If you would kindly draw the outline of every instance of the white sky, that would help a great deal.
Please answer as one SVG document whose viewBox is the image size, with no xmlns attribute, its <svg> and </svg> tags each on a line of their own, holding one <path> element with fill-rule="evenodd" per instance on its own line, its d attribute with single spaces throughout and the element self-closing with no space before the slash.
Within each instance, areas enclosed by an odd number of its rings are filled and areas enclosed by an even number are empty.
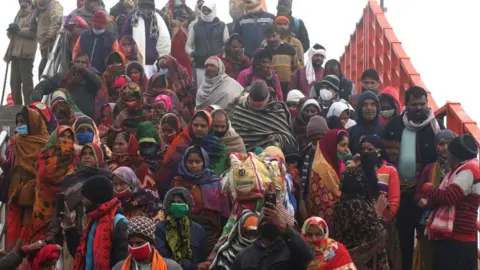
<svg viewBox="0 0 480 270">
<path fill-rule="evenodd" d="M 387 18 L 417 70 L 439 106 L 443 106 L 447 100 L 461 102 L 463 107 L 472 118 L 480 122 L 480 113 L 479 98 L 480 84 L 476 81 L 479 77 L 480 52 L 478 48 L 478 34 L 480 2 L 475 0 L 458 0 L 454 1 L 438 0 L 385 0 L 385 5 L 388 9 Z M 348 42 L 349 38 L 362 14 L 363 9 L 367 4 L 367 0 L 294 0 L 293 9 L 294 16 L 303 19 L 309 31 L 311 44 L 317 42 L 327 47 L 327 58 L 339 58 Z M 0 24 L 6 29 L 13 20 L 18 9 L 18 2 L 9 0 L 9 4 L 3 5 L 5 12 L 0 18 Z M 231 21 L 228 11 L 228 0 L 217 0 L 217 15 L 225 22 Z M 76 7 L 76 0 L 60 0 L 67 14 Z M 276 14 L 277 0 L 266 0 L 269 12 Z M 0 51 L 2 57 L 8 46 L 8 41 L 6 34 L 0 45 Z M 2 61 L 0 67 L 0 77 L 3 81 L 6 65 Z M 115 4 L 118 0 L 104 0 L 108 9 Z M 168 0 L 156 0 L 157 7 L 162 8 Z M 196 0 L 187 0 L 187 5 L 193 8 Z M 37 55 L 35 70 L 37 69 L 40 56 Z M 10 87 L 7 83 L 7 93 Z"/>
</svg>

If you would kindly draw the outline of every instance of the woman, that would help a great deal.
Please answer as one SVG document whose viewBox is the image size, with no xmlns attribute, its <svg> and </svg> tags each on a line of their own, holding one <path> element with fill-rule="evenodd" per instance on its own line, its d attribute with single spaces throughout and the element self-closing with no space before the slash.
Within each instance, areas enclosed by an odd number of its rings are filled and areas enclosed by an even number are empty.
<svg viewBox="0 0 480 270">
<path fill-rule="evenodd" d="M 138 62 L 130 62 L 127 66 L 125 70 L 125 76 L 129 78 L 131 82 L 136 83 L 140 88 L 142 94 L 146 89 L 148 85 L 148 79 L 143 66 Z"/>
<path fill-rule="evenodd" d="M 225 72 L 227 75 L 235 80 L 237 80 L 240 72 L 250 67 L 252 63 L 251 59 L 243 53 L 243 42 L 241 37 L 239 34 L 233 33 L 228 39 L 225 43 L 224 52 L 217 55 L 222 61 L 225 67 Z"/>
<path fill-rule="evenodd" d="M 318 115 L 322 112 L 321 107 L 315 99 L 311 98 L 312 99 L 307 99 L 299 102 L 298 108 L 298 113 L 293 124 L 293 130 L 299 146 L 299 149 L 303 149 L 309 142 L 307 136 L 307 125 L 311 117 Z"/>
<path fill-rule="evenodd" d="M 10 181 L 8 189 L 7 229 L 6 233 L 7 237 L 7 250 L 9 251 L 18 244 L 22 245 L 28 242 L 30 238 L 32 226 L 32 214 L 34 203 L 36 178 L 37 170 L 35 164 L 37 160 L 37 156 L 44 147 L 47 141 L 48 135 L 45 123 L 38 112 L 27 107 L 23 107 L 20 113 L 16 114 L 16 133 L 10 141 L 7 153 L 7 160 L 1 159 L 1 166 L 3 171 L 8 174 Z"/>
<path fill-rule="evenodd" d="M 140 122 L 153 120 L 153 116 L 148 109 L 144 105 L 141 93 L 141 89 L 138 84 L 131 82 L 125 85 L 121 90 L 119 99 L 113 111 L 114 127 L 115 131 L 124 131 L 128 132 L 135 133 L 137 129 Z"/>
<path fill-rule="evenodd" d="M 75 121 L 75 116 L 70 106 L 65 100 L 61 98 L 58 98 L 51 101 L 51 109 L 58 123 L 58 125 L 65 125 L 72 126 Z"/>
<path fill-rule="evenodd" d="M 214 125 L 214 132 L 215 136 L 219 137 L 224 144 L 226 145 L 228 152 L 242 153 L 246 153 L 246 149 L 242 138 L 238 134 L 232 126 L 227 113 L 223 109 L 217 108 L 211 111 L 212 119 L 217 119 L 215 116 L 222 115 L 226 122 L 222 124 L 222 127 L 225 127 L 225 130 L 220 131 L 219 123 L 217 121 Z M 216 104 L 212 106 L 217 106 Z"/>
<path fill-rule="evenodd" d="M 86 116 L 84 116 L 77 119 L 74 124 L 73 127 L 75 134 L 74 146 L 77 154 L 79 154 L 83 147 L 85 145 L 89 143 L 94 143 L 98 145 L 101 145 L 98 128 L 92 119 Z"/>
<path fill-rule="evenodd" d="M 51 109 L 48 106 L 48 105 L 42 102 L 34 102 L 28 106 L 31 108 L 35 110 L 41 115 L 43 120 L 44 120 L 49 134 L 56 130 L 58 126 L 57 120 Z"/>
<path fill-rule="evenodd" d="M 176 137 L 182 133 L 182 124 L 180 119 L 177 115 L 172 113 L 168 113 L 162 117 L 159 127 L 158 127 L 162 142 L 162 149 L 166 151 L 171 143 L 175 140 Z"/>
<path fill-rule="evenodd" d="M 99 132 L 100 134 L 100 138 L 103 140 L 106 136 L 108 132 L 108 131 L 113 125 L 113 119 L 112 114 L 115 104 L 116 103 L 108 103 L 103 106 L 100 112 L 100 123 L 98 127 Z"/>
<path fill-rule="evenodd" d="M 375 171 L 374 164 L 367 159 L 362 159 L 362 165 L 347 169 L 342 175 L 341 197 L 337 201 L 333 210 L 333 230 L 332 237 L 346 246 L 357 268 L 362 269 L 390 269 L 385 248 L 387 233 L 379 216 L 384 210 L 387 204 L 379 205 L 374 205 L 374 200 L 379 197 L 378 191 L 375 181 L 368 180 L 368 175 L 375 175 Z"/>
<path fill-rule="evenodd" d="M 305 99 L 305 98 L 304 94 L 300 91 L 295 89 L 288 91 L 287 97 L 285 102 L 291 114 L 292 120 L 296 118 L 297 116 L 297 109 L 301 100 Z"/>
<path fill-rule="evenodd" d="M 169 0 L 165 6 L 162 10 L 169 18 L 172 29 L 172 49 L 171 54 L 187 71 L 189 76 L 192 77 L 192 63 L 189 56 L 186 53 L 184 48 L 187 41 L 188 35 L 188 29 L 190 24 L 196 17 L 194 12 L 186 5 L 185 0 L 177 1 L 173 0 Z"/>
<path fill-rule="evenodd" d="M 138 139 L 139 145 L 140 154 L 144 161 L 148 166 L 150 175 L 153 175 L 154 180 L 158 172 L 166 149 L 162 147 L 162 142 L 155 126 L 151 121 L 147 121 L 140 123 L 139 128 L 137 131 L 136 138 Z"/>
<path fill-rule="evenodd" d="M 33 213 L 32 228 L 32 241 L 42 240 L 46 238 L 49 223 L 54 211 L 58 193 L 60 192 L 62 183 L 65 177 L 73 173 L 75 168 L 76 158 L 73 141 L 74 137 L 73 129 L 67 126 L 60 126 L 57 130 L 52 133 L 49 138 L 47 143 L 38 156 L 36 164 L 37 176 L 35 198 Z"/>
<path fill-rule="evenodd" d="M 328 225 L 324 219 L 315 216 L 307 219 L 304 223 L 301 232 L 304 239 L 311 247 L 314 252 L 314 257 L 307 270 L 355 270 L 357 269 L 353 263 L 347 250 L 343 244 L 329 238 L 329 232 Z"/>
<path fill-rule="evenodd" d="M 351 113 L 353 110 L 353 108 L 351 108 L 346 104 L 343 102 L 334 102 L 329 109 L 326 117 L 329 118 L 333 116 L 338 117 L 343 125 L 344 129 L 347 129 L 356 125 L 356 122 L 352 119 L 351 118 Z"/>
<path fill-rule="evenodd" d="M 136 42 L 135 41 L 132 36 L 128 35 L 124 36 L 120 39 L 120 52 L 124 55 L 128 63 L 135 61 L 138 62 L 142 62 L 141 57 L 139 54 Z"/>
<path fill-rule="evenodd" d="M 110 97 L 114 96 L 115 94 L 114 84 L 116 79 L 120 76 L 125 74 L 126 68 L 127 63 L 124 55 L 120 52 L 115 51 L 109 54 L 105 60 L 106 64 L 106 69 L 102 76 L 107 87 L 108 91 Z"/>
<path fill-rule="evenodd" d="M 361 160 L 367 159 L 375 165 L 377 181 L 377 187 L 380 193 L 380 196 L 384 197 L 388 203 L 388 205 L 382 214 L 384 225 L 388 233 L 387 248 L 389 263 L 393 269 L 401 269 L 401 258 L 398 234 L 396 227 L 395 217 L 400 205 L 400 183 L 398 173 L 394 166 L 387 163 L 388 158 L 385 149 L 381 140 L 377 135 L 365 135 L 360 142 L 361 151 Z"/>
<path fill-rule="evenodd" d="M 209 158 L 207 153 L 200 146 L 196 145 L 187 149 L 180 163 L 178 170 L 178 176 L 174 180 L 174 187 L 185 187 L 192 195 L 194 203 L 194 207 L 191 212 L 191 218 L 205 229 L 207 234 L 207 253 L 210 253 L 218 240 L 221 234 L 224 223 L 222 219 L 227 219 L 230 215 L 228 207 L 228 201 L 221 191 L 222 187 L 220 179 L 214 172 L 209 169 Z"/>
<path fill-rule="evenodd" d="M 154 124 L 158 125 L 165 114 L 173 112 L 172 111 L 172 102 L 169 96 L 161 94 L 156 97 L 153 103 L 153 120 Z"/>
<path fill-rule="evenodd" d="M 179 263 L 184 270 L 191 270 L 198 269 L 198 264 L 204 261 L 206 257 L 206 234 L 204 228 L 190 219 L 190 213 L 194 207 L 194 203 L 188 189 L 178 187 L 170 190 L 166 195 L 164 201 L 164 205 L 167 216 L 166 220 L 159 222 L 156 227 L 156 248 L 164 258 L 172 259 Z"/>
<path fill-rule="evenodd" d="M 327 131 L 325 136 L 319 141 L 313 162 L 310 177 L 308 193 L 308 207 L 307 211 L 309 216 L 319 216 L 326 220 L 327 224 L 332 225 L 333 213 L 333 208 L 341 193 L 339 185 L 343 162 L 343 156 L 349 153 L 348 147 L 349 143 L 348 135 L 345 130 L 334 130 Z"/>
</svg>

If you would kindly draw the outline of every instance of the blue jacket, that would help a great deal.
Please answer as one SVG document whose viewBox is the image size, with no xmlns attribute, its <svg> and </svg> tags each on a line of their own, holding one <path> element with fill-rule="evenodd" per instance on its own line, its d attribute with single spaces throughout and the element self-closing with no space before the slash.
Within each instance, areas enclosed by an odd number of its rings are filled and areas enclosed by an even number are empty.
<svg viewBox="0 0 480 270">
<path fill-rule="evenodd" d="M 105 59 L 113 50 L 114 43 L 116 42 L 116 37 L 114 33 L 107 31 L 99 35 L 94 34 L 91 29 L 82 33 L 79 39 L 80 47 L 80 52 L 83 52 L 87 54 L 90 60 L 92 66 L 102 75 L 105 70 Z"/>
<path fill-rule="evenodd" d="M 257 49 L 261 48 L 262 41 L 264 40 L 264 27 L 269 24 L 273 24 L 275 17 L 274 15 L 266 12 L 260 11 L 262 12 L 251 14 L 247 14 L 243 16 L 236 21 L 232 32 L 239 34 L 242 38 L 244 48 L 246 56 L 252 57 Z"/>
<path fill-rule="evenodd" d="M 192 221 L 190 223 L 190 238 L 192 253 L 193 256 L 191 260 L 185 259 L 178 263 L 181 265 L 184 270 L 194 270 L 198 269 L 198 264 L 204 262 L 208 254 L 206 254 L 206 234 L 205 230 L 202 226 Z M 155 235 L 156 241 L 156 248 L 163 257 L 171 259 L 174 259 L 174 256 L 172 252 L 166 239 L 166 232 L 167 220 L 163 220 L 156 225 L 156 231 Z"/>
</svg>

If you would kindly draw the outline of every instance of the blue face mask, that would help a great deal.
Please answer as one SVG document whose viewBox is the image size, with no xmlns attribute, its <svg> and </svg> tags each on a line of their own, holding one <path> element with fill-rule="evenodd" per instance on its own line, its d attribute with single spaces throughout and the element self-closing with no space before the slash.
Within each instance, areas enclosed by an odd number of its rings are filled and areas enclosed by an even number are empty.
<svg viewBox="0 0 480 270">
<path fill-rule="evenodd" d="M 21 135 L 25 135 L 24 136 L 28 135 L 28 128 L 26 124 L 16 127 L 16 132 Z"/>
<path fill-rule="evenodd" d="M 140 148 L 140 152 L 141 156 L 150 156 L 154 155 L 157 151 L 157 147 L 155 146 L 151 147 L 146 147 Z"/>
<path fill-rule="evenodd" d="M 168 74 L 168 70 L 169 71 L 167 67 L 166 69 L 160 68 L 159 71 L 159 73 L 165 76 L 169 75 Z"/>
<path fill-rule="evenodd" d="M 80 145 L 85 145 L 92 142 L 93 140 L 93 136 L 94 136 L 93 132 L 89 131 L 83 131 L 81 132 L 77 132 L 76 135 L 77 140 Z"/>
</svg>

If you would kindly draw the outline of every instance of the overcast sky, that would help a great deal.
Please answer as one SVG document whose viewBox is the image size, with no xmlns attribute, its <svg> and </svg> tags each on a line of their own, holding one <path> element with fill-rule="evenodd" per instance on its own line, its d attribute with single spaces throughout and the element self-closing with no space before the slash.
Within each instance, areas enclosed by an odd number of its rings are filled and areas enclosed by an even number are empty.
<svg viewBox="0 0 480 270">
<path fill-rule="evenodd" d="M 480 84 L 474 80 L 479 77 L 480 52 L 478 48 L 478 34 L 480 1 L 472 0 L 459 0 L 455 1 L 437 0 L 385 0 L 385 5 L 388 9 L 387 18 L 425 84 L 431 92 L 440 108 L 447 100 L 460 102 L 469 115 L 475 120 L 480 122 L 480 107 L 478 103 L 480 95 Z M 338 58 L 343 53 L 356 24 L 361 17 L 363 8 L 367 5 L 368 1 L 364 0 L 294 0 L 293 11 L 295 16 L 303 19 L 309 31 L 311 43 L 319 42 L 327 48 L 327 58 Z M 18 2 L 8 0 L 9 4 L 3 6 L 9 11 L 0 18 L 0 23 L 6 29 L 13 20 L 18 9 Z M 217 0 L 217 15 L 226 22 L 232 21 L 228 13 L 228 0 Z M 76 7 L 76 0 L 60 0 L 67 14 Z M 267 0 L 267 5 L 270 12 L 275 14 L 277 0 Z M 8 40 L 5 34 L 4 41 L 0 43 L 0 53 L 4 53 L 8 45 Z M 5 73 L 5 65 L 2 61 L 0 65 L 0 76 L 2 80 Z M 108 9 L 115 4 L 118 0 L 104 0 Z M 156 0 L 156 4 L 160 8 L 164 6 L 167 0 Z M 193 8 L 196 0 L 187 0 L 187 5 Z M 35 67 L 37 70 L 39 58 L 38 54 Z"/>
</svg>

